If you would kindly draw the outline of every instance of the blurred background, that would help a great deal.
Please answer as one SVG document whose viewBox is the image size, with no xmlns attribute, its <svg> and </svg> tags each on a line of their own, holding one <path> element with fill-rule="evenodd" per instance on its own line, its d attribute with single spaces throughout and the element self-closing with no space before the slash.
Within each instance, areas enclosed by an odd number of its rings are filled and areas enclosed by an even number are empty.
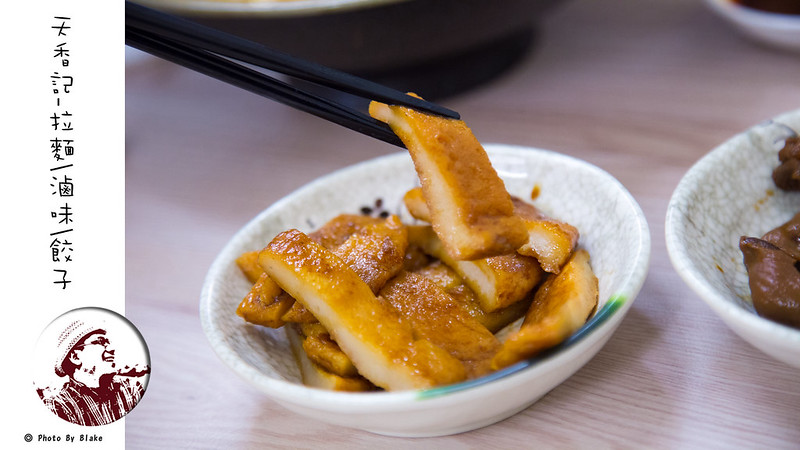
<svg viewBox="0 0 800 450">
<path fill-rule="evenodd" d="M 147 394 L 126 420 L 129 448 L 376 447 L 435 447 L 508 446 L 529 442 L 541 447 L 749 447 L 793 448 L 800 440 L 800 378 L 795 370 L 759 352 L 737 337 L 686 287 L 670 265 L 664 243 L 664 219 L 669 198 L 683 175 L 699 158 L 735 134 L 783 112 L 800 108 L 800 53 L 797 49 L 798 16 L 759 12 L 745 16 L 728 0 L 619 0 L 615 2 L 535 0 L 432 0 L 240 2 L 141 0 L 146 4 L 254 39 L 270 46 L 423 95 L 459 112 L 480 140 L 555 150 L 590 162 L 613 174 L 636 197 L 649 221 L 653 248 L 650 275 L 632 309 L 608 344 L 590 363 L 527 410 L 499 424 L 459 436 L 408 441 L 337 428 L 303 418 L 266 399 L 222 364 L 207 345 L 198 317 L 198 300 L 206 271 L 220 249 L 248 221 L 277 200 L 323 174 L 399 149 L 158 59 L 129 50 L 126 80 L 126 314 L 149 343 L 153 370 Z"/>
</svg>

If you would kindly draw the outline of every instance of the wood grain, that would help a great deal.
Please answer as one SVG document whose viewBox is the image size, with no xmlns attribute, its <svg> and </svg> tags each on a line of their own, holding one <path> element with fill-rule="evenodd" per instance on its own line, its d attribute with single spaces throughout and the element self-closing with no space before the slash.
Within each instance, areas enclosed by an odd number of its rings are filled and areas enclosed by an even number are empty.
<svg viewBox="0 0 800 450">
<path fill-rule="evenodd" d="M 653 247 L 650 274 L 631 311 L 607 345 L 583 369 L 525 411 L 494 426 L 454 436 L 415 440 L 391 438 L 326 425 L 291 413 L 260 394 L 223 365 L 207 344 L 198 319 L 198 300 L 205 273 L 218 251 L 241 226 L 276 200 L 321 175 L 398 149 L 161 61 L 149 60 L 128 68 L 126 99 L 127 315 L 149 342 L 153 369 L 150 386 L 141 403 L 126 419 L 128 448 L 409 448 L 426 447 L 447 448 L 535 446 L 539 448 L 732 448 L 796 448 L 800 440 L 800 377 L 797 370 L 770 358 L 734 335 L 682 281 L 670 265 L 664 242 L 664 218 L 669 197 L 685 171 L 704 154 L 733 135 L 774 115 L 800 107 L 800 56 L 760 46 L 740 36 L 697 1 L 575 0 L 566 3 L 541 23 L 539 39 L 526 58 L 506 74 L 477 89 L 441 102 L 459 112 L 480 140 L 552 149 L 590 161 L 616 176 L 638 200 L 650 224 Z"/>
</svg>

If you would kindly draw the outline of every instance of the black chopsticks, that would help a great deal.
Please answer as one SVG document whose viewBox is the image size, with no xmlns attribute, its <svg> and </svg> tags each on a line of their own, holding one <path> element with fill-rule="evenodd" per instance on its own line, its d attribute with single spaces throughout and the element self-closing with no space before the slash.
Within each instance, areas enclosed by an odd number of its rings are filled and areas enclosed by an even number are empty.
<svg viewBox="0 0 800 450">
<path fill-rule="evenodd" d="M 315 115 L 353 130 L 398 146 L 405 147 L 387 125 L 358 110 L 276 79 L 262 72 L 240 64 L 245 63 L 348 94 L 389 104 L 406 106 L 425 112 L 451 118 L 460 118 L 456 112 L 387 87 L 331 68 L 290 56 L 255 43 L 187 20 L 126 1 L 126 44 L 130 46 L 263 96 Z"/>
</svg>

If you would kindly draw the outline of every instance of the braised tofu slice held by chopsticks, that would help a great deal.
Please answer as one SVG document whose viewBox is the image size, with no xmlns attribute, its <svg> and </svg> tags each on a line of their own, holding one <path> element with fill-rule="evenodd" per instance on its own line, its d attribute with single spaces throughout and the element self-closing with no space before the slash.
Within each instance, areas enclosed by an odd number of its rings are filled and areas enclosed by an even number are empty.
<svg viewBox="0 0 800 450">
<path fill-rule="evenodd" d="M 521 219 L 514 214 L 514 207 L 504 184 L 493 167 L 483 147 L 463 121 L 431 115 L 400 106 L 391 106 L 373 101 L 370 105 L 370 115 L 388 124 L 408 148 L 420 180 L 424 196 L 435 232 L 445 245 L 452 258 L 460 260 L 468 260 L 512 252 L 525 243 L 527 232 Z"/>
</svg>

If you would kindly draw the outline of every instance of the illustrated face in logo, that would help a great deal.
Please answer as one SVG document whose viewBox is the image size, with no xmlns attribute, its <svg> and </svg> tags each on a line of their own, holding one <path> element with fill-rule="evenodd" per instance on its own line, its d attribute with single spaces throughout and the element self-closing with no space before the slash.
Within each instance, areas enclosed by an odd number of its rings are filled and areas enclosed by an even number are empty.
<svg viewBox="0 0 800 450">
<path fill-rule="evenodd" d="M 84 338 L 81 343 L 75 346 L 69 356 L 71 362 L 80 370 L 88 374 L 100 376 L 105 375 L 110 375 L 115 373 L 115 351 L 106 335 L 105 331 L 101 330 L 97 330 Z"/>
<path fill-rule="evenodd" d="M 136 328 L 122 316 L 112 311 L 99 308 L 79 308 L 59 316 L 44 330 L 37 345 L 34 379 L 34 383 L 38 395 L 48 409 L 63 420 L 82 426 L 97 426 L 111 423 L 123 417 L 137 405 L 147 386 L 150 370 L 147 346 Z"/>
</svg>

